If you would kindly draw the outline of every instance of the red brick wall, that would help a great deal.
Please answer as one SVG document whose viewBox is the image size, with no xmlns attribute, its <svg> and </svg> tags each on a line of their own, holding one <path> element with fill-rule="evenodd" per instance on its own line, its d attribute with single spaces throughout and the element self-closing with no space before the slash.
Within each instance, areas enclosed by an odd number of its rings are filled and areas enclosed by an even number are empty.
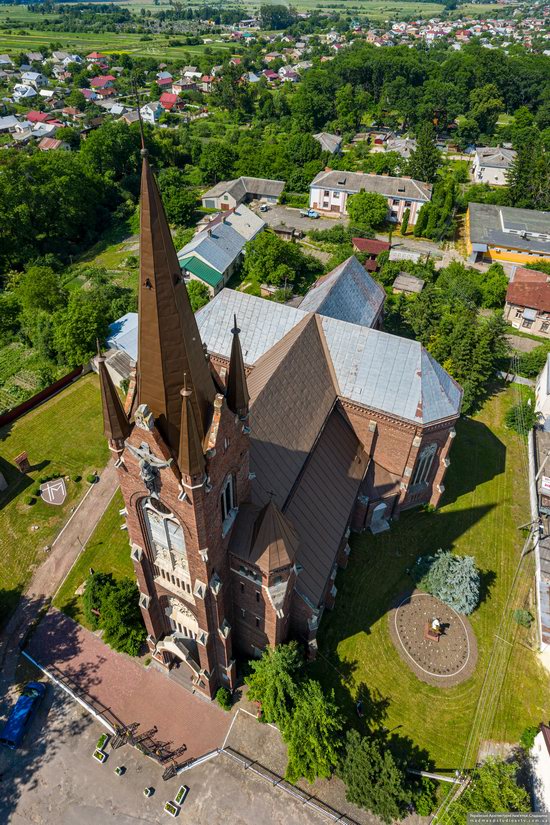
<svg viewBox="0 0 550 825">
<path fill-rule="evenodd" d="M 160 499 L 179 520 L 183 528 L 192 588 L 198 580 L 206 586 L 205 599 L 195 598 L 195 605 L 190 607 L 196 615 L 201 629 L 210 633 L 206 647 L 198 645 L 201 667 L 209 671 L 212 676 L 206 692 L 213 695 L 232 656 L 232 633 L 226 640 L 217 632 L 224 618 L 232 625 L 232 601 L 227 548 L 230 533 L 222 538 L 221 491 L 228 473 L 235 475 L 237 500 L 245 500 L 248 496 L 248 438 L 243 432 L 243 423 L 237 421 L 223 403 L 214 454 L 208 462 L 207 471 L 211 488 L 208 493 L 204 485 L 192 490 L 188 488 L 200 484 L 200 479 L 185 479 L 187 501 L 178 501 L 180 489 L 177 470 L 170 467 L 160 471 Z M 148 495 L 140 476 L 138 461 L 128 450 L 124 450 L 124 465 L 119 471 L 120 482 L 128 514 L 127 521 L 130 540 L 144 549 L 143 562 L 135 564 L 136 574 L 141 591 L 151 596 L 149 608 L 143 611 L 148 632 L 157 639 L 170 632 L 167 621 L 159 604 L 159 596 L 166 592 L 153 581 L 152 558 L 139 510 L 140 501 Z M 156 430 L 149 432 L 135 427 L 128 442 L 138 448 L 143 442 L 148 444 L 152 452 L 160 457 L 170 458 L 169 452 Z M 215 570 L 222 582 L 222 588 L 216 598 L 208 586 Z M 182 604 L 189 606 L 187 600 L 182 598 Z M 179 595 L 170 591 L 172 597 Z"/>
</svg>

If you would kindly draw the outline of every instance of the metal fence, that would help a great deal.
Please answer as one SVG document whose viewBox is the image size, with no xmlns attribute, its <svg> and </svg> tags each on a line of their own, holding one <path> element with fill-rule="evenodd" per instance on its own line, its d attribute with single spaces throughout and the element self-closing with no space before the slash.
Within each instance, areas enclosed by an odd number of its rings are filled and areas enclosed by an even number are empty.
<svg viewBox="0 0 550 825">
<path fill-rule="evenodd" d="M 290 783 L 286 780 L 257 761 L 250 759 L 231 747 L 222 747 L 219 752 L 229 757 L 242 766 L 245 770 L 249 771 L 285 792 L 308 808 L 326 817 L 333 822 L 341 823 L 341 825 L 361 825 L 357 821 L 337 811 L 327 804 Z"/>
</svg>

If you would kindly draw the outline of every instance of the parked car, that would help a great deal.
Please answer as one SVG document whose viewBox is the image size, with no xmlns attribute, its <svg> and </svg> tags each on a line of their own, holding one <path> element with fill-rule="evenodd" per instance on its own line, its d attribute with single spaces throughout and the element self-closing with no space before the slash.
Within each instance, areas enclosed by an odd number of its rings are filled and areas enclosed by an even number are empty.
<svg viewBox="0 0 550 825">
<path fill-rule="evenodd" d="M 21 744 L 27 728 L 42 699 L 46 692 L 46 684 L 37 682 L 29 682 L 26 686 L 9 716 L 0 733 L 0 744 L 11 749 L 16 749 Z"/>
<path fill-rule="evenodd" d="M 264 213 L 268 211 L 269 211 L 269 207 L 267 203 L 262 203 L 260 207 L 260 211 Z"/>
<path fill-rule="evenodd" d="M 319 213 L 315 210 L 311 209 L 306 209 L 308 210 L 301 210 L 301 216 L 314 219 L 318 219 L 320 217 Z"/>
</svg>

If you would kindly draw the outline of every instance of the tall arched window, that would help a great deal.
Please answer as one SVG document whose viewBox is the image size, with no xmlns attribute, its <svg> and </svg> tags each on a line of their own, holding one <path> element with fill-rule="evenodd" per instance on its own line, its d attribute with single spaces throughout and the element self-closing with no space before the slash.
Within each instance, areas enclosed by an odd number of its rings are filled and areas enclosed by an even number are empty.
<svg viewBox="0 0 550 825">
<path fill-rule="evenodd" d="M 432 443 L 423 448 L 419 455 L 416 467 L 413 475 L 412 482 L 413 486 L 424 484 L 428 482 L 433 460 L 437 450 L 437 443 Z"/>
<path fill-rule="evenodd" d="M 169 589 L 175 589 L 187 598 L 192 600 L 192 589 L 183 529 L 181 525 L 170 511 L 165 508 L 156 500 L 147 499 L 142 504 L 142 510 L 146 526 L 150 546 L 154 556 L 155 576 L 156 581 Z"/>
</svg>

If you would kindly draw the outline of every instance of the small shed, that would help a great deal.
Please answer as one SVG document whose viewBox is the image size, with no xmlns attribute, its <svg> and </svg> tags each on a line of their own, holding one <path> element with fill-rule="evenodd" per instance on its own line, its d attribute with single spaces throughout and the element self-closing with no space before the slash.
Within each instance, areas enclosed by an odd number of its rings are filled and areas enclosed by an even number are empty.
<svg viewBox="0 0 550 825">
<path fill-rule="evenodd" d="M 400 272 L 394 281 L 392 289 L 394 293 L 417 294 L 421 292 L 424 286 L 425 282 L 424 280 L 408 273 L 409 272 Z"/>
</svg>

